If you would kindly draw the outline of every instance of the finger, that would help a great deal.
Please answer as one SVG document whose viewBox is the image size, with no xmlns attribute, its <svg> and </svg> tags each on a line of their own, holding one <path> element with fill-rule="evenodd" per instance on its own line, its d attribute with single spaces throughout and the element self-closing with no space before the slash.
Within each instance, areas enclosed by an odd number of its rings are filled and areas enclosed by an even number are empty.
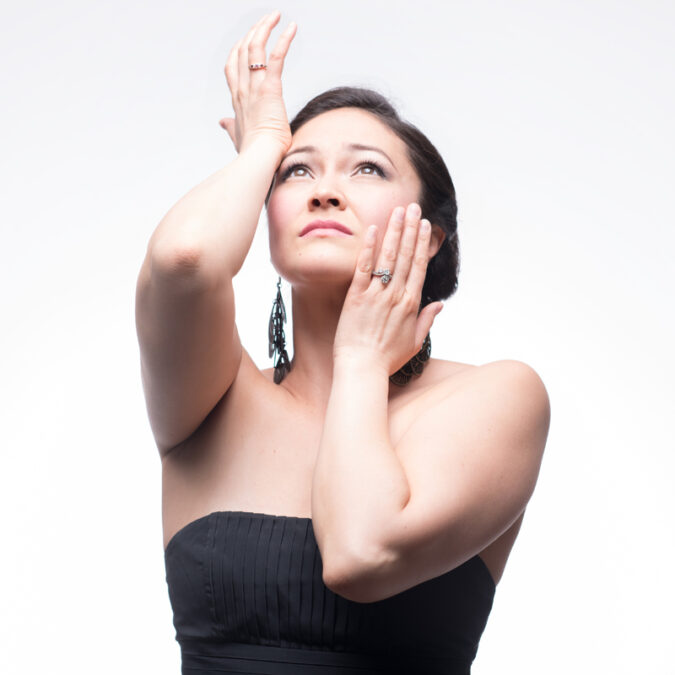
<svg viewBox="0 0 675 675">
<path fill-rule="evenodd" d="M 232 97 L 233 103 L 235 99 L 238 86 L 238 51 L 244 39 L 240 39 L 231 50 L 226 63 L 225 70 L 225 74 Z"/>
<path fill-rule="evenodd" d="M 291 22 L 281 34 L 274 48 L 271 52 L 268 59 L 268 68 L 267 70 L 268 76 L 281 79 L 282 72 L 286 56 L 291 42 L 296 34 L 297 24 Z"/>
<path fill-rule="evenodd" d="M 280 18 L 280 12 L 277 10 L 269 15 L 265 21 L 259 24 L 250 41 L 248 47 L 248 64 L 267 64 L 265 47 L 271 31 L 278 22 Z M 265 79 L 266 69 L 261 69 L 250 71 L 250 82 L 255 85 Z"/>
<path fill-rule="evenodd" d="M 238 72 L 238 81 L 240 92 L 248 93 L 250 71 L 248 67 L 248 46 L 257 28 L 267 19 L 269 15 L 265 15 L 250 29 L 240 44 L 238 51 L 238 62 L 237 66 Z"/>
<path fill-rule="evenodd" d="M 426 275 L 429 257 L 429 250 L 431 234 L 431 226 L 428 220 L 423 219 L 420 224 L 414 254 L 411 261 L 411 265 L 405 286 L 407 291 L 416 298 L 420 297 Z"/>
<path fill-rule="evenodd" d="M 419 204 L 411 203 L 406 211 L 397 257 L 395 263 L 395 272 L 393 280 L 394 287 L 401 289 L 406 287 L 414 256 L 417 242 L 421 211 Z"/>
<path fill-rule="evenodd" d="M 396 207 L 392 212 L 384 235 L 377 262 L 377 269 L 389 269 L 392 275 L 396 275 L 397 271 L 394 264 L 396 261 L 401 233 L 403 228 L 406 210 L 402 207 Z"/>
<path fill-rule="evenodd" d="M 365 292 L 369 287 L 372 276 L 373 269 L 377 226 L 371 225 L 368 229 L 365 236 L 364 245 L 358 257 L 354 277 L 350 289 L 355 292 L 360 293 Z"/>
<path fill-rule="evenodd" d="M 415 348 L 417 353 L 421 350 L 424 340 L 431 328 L 436 317 L 444 307 L 444 303 L 439 301 L 425 306 L 418 316 L 415 333 Z"/>
</svg>

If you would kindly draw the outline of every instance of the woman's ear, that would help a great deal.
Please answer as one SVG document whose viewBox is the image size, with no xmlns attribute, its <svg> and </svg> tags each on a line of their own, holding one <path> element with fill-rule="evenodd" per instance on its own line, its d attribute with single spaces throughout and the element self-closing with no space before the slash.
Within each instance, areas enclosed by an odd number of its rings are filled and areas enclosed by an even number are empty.
<svg viewBox="0 0 675 675">
<path fill-rule="evenodd" d="M 429 245 L 429 259 L 433 258 L 436 254 L 440 248 L 442 244 L 445 239 L 446 235 L 445 231 L 438 225 L 432 224 L 431 238 Z"/>
</svg>

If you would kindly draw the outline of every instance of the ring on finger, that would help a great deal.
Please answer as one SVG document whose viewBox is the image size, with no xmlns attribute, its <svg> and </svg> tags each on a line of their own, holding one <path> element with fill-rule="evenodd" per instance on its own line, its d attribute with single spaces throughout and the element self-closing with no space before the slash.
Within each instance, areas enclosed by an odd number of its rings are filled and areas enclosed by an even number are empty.
<svg viewBox="0 0 675 675">
<path fill-rule="evenodd" d="M 392 274 L 389 268 L 379 268 L 378 270 L 373 272 L 370 277 L 377 276 L 381 277 L 381 281 L 384 286 L 392 279 Z"/>
</svg>

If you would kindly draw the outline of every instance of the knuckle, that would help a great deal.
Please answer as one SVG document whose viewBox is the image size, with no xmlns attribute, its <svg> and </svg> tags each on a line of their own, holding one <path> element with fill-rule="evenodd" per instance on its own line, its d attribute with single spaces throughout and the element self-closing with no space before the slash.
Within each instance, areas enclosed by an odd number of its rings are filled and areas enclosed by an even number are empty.
<svg viewBox="0 0 675 675">
<path fill-rule="evenodd" d="M 267 77 L 260 83 L 258 91 L 261 95 L 275 94 L 277 93 L 277 89 L 272 82 L 271 83 Z"/>
<path fill-rule="evenodd" d="M 405 308 L 407 312 L 411 312 L 416 311 L 418 307 L 418 303 L 412 295 L 407 292 L 404 297 L 403 302 Z"/>
<path fill-rule="evenodd" d="M 414 264 L 420 267 L 425 267 L 427 264 L 427 257 L 426 255 L 422 253 L 418 253 L 414 258 Z"/>
</svg>

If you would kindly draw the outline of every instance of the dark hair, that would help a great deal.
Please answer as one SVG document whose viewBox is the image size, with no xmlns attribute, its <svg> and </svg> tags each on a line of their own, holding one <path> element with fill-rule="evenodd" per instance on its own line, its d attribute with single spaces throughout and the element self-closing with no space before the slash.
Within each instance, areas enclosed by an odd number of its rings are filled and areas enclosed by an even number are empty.
<svg viewBox="0 0 675 675">
<path fill-rule="evenodd" d="M 457 230 L 457 206 L 454 186 L 448 170 L 440 154 L 429 140 L 417 127 L 401 118 L 389 100 L 379 93 L 367 88 L 342 86 L 328 90 L 311 99 L 297 114 L 290 123 L 291 133 L 295 134 L 300 127 L 313 118 L 328 111 L 345 107 L 361 108 L 375 115 L 406 144 L 409 158 L 422 184 L 422 192 L 419 203 L 424 217 L 444 231 L 446 236 L 439 250 L 429 262 L 422 291 L 421 306 L 450 297 L 457 289 L 460 264 Z"/>
</svg>

